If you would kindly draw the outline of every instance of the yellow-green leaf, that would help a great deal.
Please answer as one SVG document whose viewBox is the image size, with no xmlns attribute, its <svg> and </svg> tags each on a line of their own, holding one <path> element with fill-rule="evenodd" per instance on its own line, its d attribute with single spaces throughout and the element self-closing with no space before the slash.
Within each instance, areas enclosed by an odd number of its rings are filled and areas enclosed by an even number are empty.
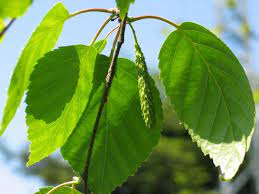
<svg viewBox="0 0 259 194">
<path fill-rule="evenodd" d="M 102 39 L 104 40 L 101 40 L 97 42 L 93 45 L 96 49 L 98 52 L 99 53 L 101 53 L 104 49 L 107 44 L 107 40 L 106 39 Z"/>
<path fill-rule="evenodd" d="M 254 91 L 253 94 L 255 103 L 258 104 L 259 102 L 259 90 L 258 89 Z"/>
<path fill-rule="evenodd" d="M 32 107 L 40 103 L 46 103 L 49 95 L 50 100 L 46 112 L 58 111 L 59 114 L 61 109 L 63 109 L 59 117 L 56 120 L 57 114 L 51 114 L 51 117 L 46 117 L 36 112 L 28 112 L 26 119 L 27 124 L 29 128 L 28 131 L 28 138 L 31 143 L 30 148 L 30 156 L 27 165 L 31 165 L 50 155 L 53 152 L 64 144 L 69 136 L 75 128 L 83 112 L 88 100 L 92 86 L 94 67 L 97 52 L 95 48 L 81 45 L 69 46 L 60 48 L 49 53 L 38 62 L 31 76 L 31 83 L 28 92 L 28 97 L 26 100 L 28 107 Z M 71 93 L 70 89 L 63 90 L 62 87 L 66 87 L 66 82 L 62 82 L 63 78 L 62 76 L 55 76 L 59 74 L 55 70 L 46 74 L 46 69 L 48 70 L 53 69 L 49 67 L 59 64 L 58 66 L 62 65 L 63 62 L 63 68 L 74 71 L 73 66 L 79 66 L 79 76 L 73 97 L 70 100 L 61 98 L 67 98 L 59 94 L 60 91 L 67 93 Z M 48 118 L 52 122 L 48 123 L 43 120 L 37 119 L 34 117 L 39 115 L 44 118 Z M 49 83 L 49 79 L 54 81 L 56 90 L 51 89 L 52 84 L 47 87 L 45 86 Z M 68 81 L 74 80 L 78 77 L 76 73 L 70 72 L 74 75 Z M 47 99 L 42 99 L 39 89 L 41 89 Z M 59 99 L 62 102 L 57 106 L 56 104 Z M 58 96 L 58 100 L 54 98 Z"/>
<path fill-rule="evenodd" d="M 125 16 L 125 15 L 128 11 L 129 10 L 130 4 L 135 2 L 135 0 L 116 0 L 117 6 L 120 10 L 120 15 L 123 20 Z"/>
<path fill-rule="evenodd" d="M 4 21 L 0 18 L 0 34 L 2 32 L 5 27 L 5 25 Z M 0 38 L 0 43 L 1 43 L 4 37 L 3 34 Z"/>
<path fill-rule="evenodd" d="M 24 14 L 25 12 L 32 2 L 32 0 L 0 0 L 0 18 L 4 18 L 4 19 L 9 17 L 12 18 L 16 18 Z"/>
<path fill-rule="evenodd" d="M 40 24 L 32 35 L 30 39 L 27 44 L 23 50 L 13 73 L 8 91 L 8 97 L 4 112 L 0 133 L 0 135 L 4 132 L 9 123 L 15 115 L 16 111 L 19 106 L 24 93 L 28 86 L 29 82 L 29 78 L 32 71 L 38 59 L 42 57 L 46 52 L 50 51 L 54 47 L 59 36 L 63 28 L 64 22 L 69 18 L 69 14 L 65 7 L 64 7 L 62 3 L 58 3 L 51 9 Z"/>
</svg>

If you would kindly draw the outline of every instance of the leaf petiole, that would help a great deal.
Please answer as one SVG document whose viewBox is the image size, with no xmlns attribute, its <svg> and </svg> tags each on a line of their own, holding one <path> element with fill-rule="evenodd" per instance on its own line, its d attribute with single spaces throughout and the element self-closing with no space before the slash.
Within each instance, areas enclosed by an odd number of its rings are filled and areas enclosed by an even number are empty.
<svg viewBox="0 0 259 194">
<path fill-rule="evenodd" d="M 178 29 L 180 26 L 173 22 L 165 18 L 159 16 L 149 15 L 143 15 L 145 16 L 132 17 L 128 17 L 128 22 L 132 23 L 140 20 L 147 19 L 154 19 L 162 21 L 169 24 Z"/>
<path fill-rule="evenodd" d="M 91 9 L 86 9 L 74 12 L 75 13 L 70 14 L 70 18 L 84 13 L 95 12 L 99 12 L 113 14 L 117 15 L 119 14 L 119 10 L 116 8 L 109 9 L 99 8 L 89 8 Z"/>
<path fill-rule="evenodd" d="M 119 25 L 117 25 L 117 26 L 110 30 L 105 37 L 105 39 L 109 39 L 107 38 L 121 26 Z"/>
<path fill-rule="evenodd" d="M 73 180 L 68 182 L 63 183 L 53 188 L 49 191 L 48 190 L 47 194 L 50 194 L 59 189 L 65 186 L 72 185 L 72 188 L 74 188 L 77 183 L 78 185 L 81 181 L 79 177 L 73 177 Z"/>
<path fill-rule="evenodd" d="M 113 13 L 111 16 L 107 18 L 100 28 L 97 32 L 95 36 L 91 42 L 91 46 L 93 46 L 93 45 L 103 30 L 112 19 L 113 19 L 114 15 Z"/>
</svg>

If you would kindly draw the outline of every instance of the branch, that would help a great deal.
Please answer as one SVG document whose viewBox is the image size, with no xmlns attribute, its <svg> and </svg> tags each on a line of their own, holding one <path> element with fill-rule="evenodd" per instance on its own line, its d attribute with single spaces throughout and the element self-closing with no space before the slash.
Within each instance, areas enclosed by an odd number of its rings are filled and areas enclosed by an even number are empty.
<svg viewBox="0 0 259 194">
<path fill-rule="evenodd" d="M 0 33 L 0 38 L 2 38 L 2 37 L 11 26 L 16 19 L 15 18 L 11 20 L 8 24 Z"/>
<path fill-rule="evenodd" d="M 88 175 L 90 164 L 93 148 L 96 136 L 97 131 L 102 113 L 104 106 L 107 101 L 109 92 L 115 73 L 117 61 L 120 51 L 121 48 L 124 42 L 125 31 L 127 18 L 127 13 L 125 17 L 125 18 L 120 24 L 120 38 L 117 44 L 116 50 L 115 51 L 107 74 L 106 79 L 105 87 L 102 99 L 100 104 L 95 122 L 93 132 L 90 141 L 88 151 L 86 164 L 84 170 L 82 177 L 84 181 L 84 194 L 88 194 Z"/>
</svg>

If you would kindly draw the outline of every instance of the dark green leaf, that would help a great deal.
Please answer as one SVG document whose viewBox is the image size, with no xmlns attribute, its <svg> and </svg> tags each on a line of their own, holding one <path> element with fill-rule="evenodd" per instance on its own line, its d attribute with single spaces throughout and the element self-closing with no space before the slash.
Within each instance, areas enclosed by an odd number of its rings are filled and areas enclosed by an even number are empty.
<svg viewBox="0 0 259 194">
<path fill-rule="evenodd" d="M 25 91 L 28 87 L 30 75 L 35 65 L 37 60 L 42 57 L 45 53 L 49 51 L 54 47 L 59 36 L 62 30 L 64 22 L 69 18 L 69 14 L 65 7 L 64 7 L 62 3 L 59 3 L 50 10 L 36 30 L 32 35 L 29 41 L 23 51 L 19 59 L 12 76 L 10 85 L 8 91 L 8 97 L 4 112 L 0 133 L 0 135 L 2 134 L 14 116 L 23 96 Z"/>
<path fill-rule="evenodd" d="M 30 99 L 26 99 L 29 108 L 34 104 L 44 103 L 41 101 L 47 102 L 47 99 L 42 99 L 41 94 L 38 90 L 39 88 L 34 91 L 36 85 L 38 85 L 51 99 L 46 109 L 47 113 L 51 113 L 52 111 L 56 111 L 56 104 L 55 95 L 58 95 L 59 98 L 63 98 L 58 94 L 59 88 L 66 87 L 60 80 L 56 80 L 56 72 L 52 72 L 48 74 L 48 79 L 46 79 L 46 69 L 51 69 L 51 66 L 57 65 L 57 61 L 62 61 L 69 64 L 64 65 L 64 67 L 78 65 L 80 70 L 79 73 L 79 77 L 73 97 L 65 106 L 59 118 L 51 123 L 46 123 L 45 121 L 36 119 L 34 115 L 28 114 L 26 118 L 27 124 L 29 126 L 28 133 L 28 138 L 31 142 L 30 149 L 30 159 L 27 165 L 31 165 L 46 157 L 64 144 L 76 126 L 83 112 L 88 100 L 92 86 L 92 82 L 95 60 L 97 53 L 95 48 L 81 45 L 73 46 L 64 47 L 49 53 L 39 61 L 39 63 L 32 74 L 28 93 L 34 94 L 32 100 L 32 95 L 29 95 Z M 52 87 L 45 88 L 50 79 L 55 81 L 57 90 L 52 90 Z M 60 99 L 64 103 L 69 99 Z M 48 118 L 53 121 L 53 116 Z M 61 104 L 59 108 L 59 112 L 61 109 Z M 67 91 L 63 92 L 67 94 Z M 74 76 L 78 76 L 74 74 Z M 33 104 L 29 103 L 33 102 Z"/>
<path fill-rule="evenodd" d="M 177 30 L 169 35 L 162 48 L 159 57 L 160 61 L 161 77 L 167 93 L 179 118 L 187 127 L 192 138 L 201 148 L 205 155 L 209 154 L 216 166 L 220 166 L 222 172 L 225 179 L 231 179 L 236 173 L 245 156 L 245 152 L 248 151 L 254 129 L 255 110 L 252 92 L 247 78 L 241 65 L 229 48 L 219 39 L 205 28 L 193 23 L 183 23 Z"/>
<path fill-rule="evenodd" d="M 135 0 L 116 0 L 117 6 L 120 10 L 120 15 L 123 20 L 125 15 L 128 11 L 130 6 L 130 4 L 135 2 Z"/>
<path fill-rule="evenodd" d="M 63 187 L 61 188 L 60 188 L 57 190 L 51 193 L 52 194 L 80 194 L 82 193 L 76 190 L 72 191 L 74 190 L 70 187 Z M 46 188 L 42 188 L 37 192 L 34 194 L 46 194 L 54 187 L 44 187 Z"/>
<path fill-rule="evenodd" d="M 73 47 L 63 47 L 51 52 L 47 53 L 44 57 L 39 60 L 32 73 L 30 79 L 31 83 L 29 86 L 26 101 L 28 105 L 26 109 L 27 114 L 33 115 L 35 119 L 42 120 L 48 123 L 54 121 L 59 117 L 65 106 L 71 99 L 75 91 L 78 82 L 79 76 L 79 71 L 80 59 L 78 58 L 76 49 Z"/>
<path fill-rule="evenodd" d="M 160 135 L 160 131 L 162 128 L 162 111 L 159 93 L 154 84 L 154 81 L 150 78 L 151 87 L 154 98 L 155 112 L 156 121 L 151 129 L 146 126 L 141 114 L 140 102 L 138 95 L 138 88 L 137 75 L 134 63 L 126 59 L 118 59 L 117 70 L 111 88 L 109 96 L 102 115 L 93 151 L 89 173 L 89 182 L 91 191 L 96 194 L 108 194 L 127 179 L 127 177 L 134 174 L 139 166 L 148 156 L 154 147 L 158 142 Z M 75 171 L 82 173 L 85 163 L 88 150 L 89 140 L 92 133 L 94 123 L 103 93 L 104 83 L 106 71 L 101 70 L 105 67 L 108 68 L 109 60 L 106 56 L 99 56 L 96 65 L 96 72 L 100 72 L 99 77 L 95 77 L 94 84 L 91 97 L 80 121 L 77 127 L 61 150 L 63 156 L 71 165 Z"/>
</svg>

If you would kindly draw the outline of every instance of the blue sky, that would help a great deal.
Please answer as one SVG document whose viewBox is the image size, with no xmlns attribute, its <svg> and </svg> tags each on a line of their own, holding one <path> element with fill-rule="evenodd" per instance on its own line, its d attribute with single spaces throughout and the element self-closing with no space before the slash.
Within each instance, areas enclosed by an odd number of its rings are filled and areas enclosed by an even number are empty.
<svg viewBox="0 0 259 194">
<path fill-rule="evenodd" d="M 23 17 L 16 21 L 6 35 L 4 40 L 0 45 L 0 119 L 2 116 L 5 102 L 7 98 L 7 90 L 12 72 L 23 47 L 24 47 L 31 34 L 46 13 L 57 1 L 55 0 L 43 0 L 45 1 L 34 0 L 33 4 L 28 11 Z M 136 0 L 136 3 L 131 7 L 130 16 L 135 16 L 147 14 L 160 15 L 169 19 L 177 23 L 184 21 L 190 21 L 198 23 L 208 28 L 214 28 L 216 21 L 215 1 L 211 0 L 207 1 L 203 0 L 198 0 L 194 1 L 190 0 Z M 107 18 L 107 14 L 101 13 L 90 13 L 73 18 L 65 24 L 63 32 L 56 46 L 79 44 L 88 44 L 102 23 Z M 166 27 L 173 30 L 169 25 L 156 21 L 146 20 L 148 21 L 139 21 L 134 24 L 149 66 L 156 70 L 158 62 L 157 57 L 161 46 L 166 37 L 162 34 L 162 29 Z M 15 164 L 6 163 L 6 161 L 2 160 L 0 154 L 0 193 L 25 194 L 33 193 L 42 184 L 39 180 L 32 177 L 26 178 L 19 174 L 15 173 Z M 6 132 L 0 141 L 7 145 L 13 150 L 18 151 L 24 147 L 27 143 L 26 136 L 25 113 L 24 115 L 25 104 L 23 103 L 19 109 L 14 119 L 9 126 Z M 86 8 L 97 7 L 111 8 L 115 6 L 114 0 L 101 0 L 97 1 L 91 0 L 78 0 L 74 1 L 68 0 L 64 0 L 63 2 L 70 12 Z M 254 0 L 249 0 L 249 19 L 252 24 L 252 29 L 259 35 L 259 24 L 258 15 L 259 3 Z M 127 40 L 123 47 L 121 56 L 133 57 L 133 45 L 131 32 L 129 30 L 126 35 Z M 258 41 L 252 44 L 252 64 L 256 64 L 259 56 L 255 56 L 259 49 Z M 111 24 L 103 33 L 102 37 L 116 24 Z M 106 48 L 110 48 L 111 44 L 110 42 Z M 233 47 L 234 53 L 237 48 Z M 107 54 L 108 49 L 104 50 Z"/>
</svg>

